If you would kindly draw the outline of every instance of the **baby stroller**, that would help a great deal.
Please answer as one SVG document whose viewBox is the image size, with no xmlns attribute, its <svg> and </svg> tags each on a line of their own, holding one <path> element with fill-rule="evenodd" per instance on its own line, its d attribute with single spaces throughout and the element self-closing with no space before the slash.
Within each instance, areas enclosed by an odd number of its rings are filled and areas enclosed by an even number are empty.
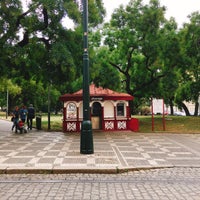
<svg viewBox="0 0 200 200">
<path fill-rule="evenodd" d="M 17 126 L 17 130 L 19 130 L 21 134 L 22 133 L 27 133 L 27 128 L 26 130 L 25 125 L 23 121 L 21 120 L 19 120 Z"/>
</svg>

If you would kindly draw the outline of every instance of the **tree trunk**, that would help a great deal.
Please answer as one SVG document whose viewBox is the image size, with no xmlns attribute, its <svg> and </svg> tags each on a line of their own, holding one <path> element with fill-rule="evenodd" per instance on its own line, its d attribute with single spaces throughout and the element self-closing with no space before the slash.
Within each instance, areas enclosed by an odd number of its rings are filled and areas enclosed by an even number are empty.
<svg viewBox="0 0 200 200">
<path fill-rule="evenodd" d="M 195 107 L 194 116 L 198 116 L 199 105 L 198 101 L 196 102 L 195 103 Z"/>
<path fill-rule="evenodd" d="M 170 114 L 173 115 L 174 113 L 173 102 L 170 98 L 170 105 L 169 103 L 170 107 Z"/>
<path fill-rule="evenodd" d="M 190 116 L 190 113 L 186 105 L 182 102 L 180 102 L 179 105 L 184 109 L 186 116 Z"/>
</svg>

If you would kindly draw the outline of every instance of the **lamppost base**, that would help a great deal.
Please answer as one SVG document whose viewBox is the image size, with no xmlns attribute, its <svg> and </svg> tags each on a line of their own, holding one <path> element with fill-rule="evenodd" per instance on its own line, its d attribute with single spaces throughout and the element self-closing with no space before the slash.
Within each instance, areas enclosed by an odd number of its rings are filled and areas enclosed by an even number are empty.
<svg viewBox="0 0 200 200">
<path fill-rule="evenodd" d="M 87 120 L 82 122 L 81 131 L 81 136 L 80 149 L 80 153 L 83 154 L 92 154 L 94 153 L 93 144 L 92 126 L 92 125 L 90 120 Z"/>
</svg>

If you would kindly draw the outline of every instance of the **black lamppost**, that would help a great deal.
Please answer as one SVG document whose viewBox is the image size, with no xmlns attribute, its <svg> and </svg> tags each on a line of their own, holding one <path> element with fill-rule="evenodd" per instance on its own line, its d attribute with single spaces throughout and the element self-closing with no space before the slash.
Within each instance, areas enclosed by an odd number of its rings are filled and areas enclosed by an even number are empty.
<svg viewBox="0 0 200 200">
<path fill-rule="evenodd" d="M 90 101 L 89 84 L 89 64 L 88 45 L 88 0 L 82 0 L 83 10 L 83 38 L 84 42 L 83 47 L 84 50 L 83 55 L 83 120 L 81 128 L 81 136 L 80 149 L 80 153 L 85 154 L 91 154 L 94 152 L 93 147 L 93 141 L 92 128 L 92 124 L 90 118 L 90 109 L 89 105 Z"/>
</svg>

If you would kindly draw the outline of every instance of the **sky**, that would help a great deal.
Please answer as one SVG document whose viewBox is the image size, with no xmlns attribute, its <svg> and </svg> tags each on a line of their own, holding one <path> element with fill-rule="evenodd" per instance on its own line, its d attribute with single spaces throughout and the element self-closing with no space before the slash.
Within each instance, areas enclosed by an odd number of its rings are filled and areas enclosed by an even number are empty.
<svg viewBox="0 0 200 200">
<path fill-rule="evenodd" d="M 167 8 L 166 14 L 165 16 L 168 20 L 170 17 L 174 17 L 179 27 L 182 27 L 182 25 L 184 22 L 188 22 L 187 16 L 193 12 L 198 11 L 200 12 L 200 0 L 160 0 L 161 7 L 162 6 L 166 6 Z M 107 11 L 107 15 L 106 20 L 107 22 L 109 20 L 112 13 L 114 9 L 119 7 L 120 4 L 127 5 L 129 1 L 130 0 L 103 0 L 104 4 L 104 8 L 105 7 Z M 149 3 L 149 0 L 143 0 L 144 4 Z"/>
<path fill-rule="evenodd" d="M 184 22 L 188 22 L 187 16 L 191 14 L 192 12 L 199 11 L 200 13 L 200 0 L 160 0 L 161 7 L 162 6 L 163 6 L 167 7 L 166 14 L 165 18 L 169 19 L 170 17 L 174 17 L 179 27 L 180 28 Z M 104 6 L 106 8 L 107 14 L 106 21 L 109 21 L 114 9 L 119 7 L 121 4 L 126 5 L 128 4 L 130 0 L 103 0 Z M 149 0 L 144 0 L 142 1 L 146 4 L 149 3 Z M 28 0 L 22 0 L 23 3 L 28 2 Z M 69 24 L 69 23 L 70 22 L 66 23 Z M 72 25 L 71 25 L 72 27 L 74 26 Z"/>
</svg>

